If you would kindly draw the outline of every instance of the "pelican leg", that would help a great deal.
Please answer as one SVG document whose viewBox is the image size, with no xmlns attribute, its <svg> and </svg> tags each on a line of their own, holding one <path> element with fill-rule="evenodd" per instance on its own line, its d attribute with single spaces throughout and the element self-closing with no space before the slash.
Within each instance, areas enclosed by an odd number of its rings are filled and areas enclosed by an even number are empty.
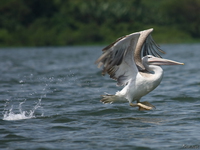
<svg viewBox="0 0 200 150">
<path fill-rule="evenodd" d="M 138 106 L 140 111 L 145 110 L 151 110 L 152 108 L 152 107 L 145 105 L 141 103 L 137 103 Z"/>
<path fill-rule="evenodd" d="M 156 109 L 156 107 L 150 103 L 146 101 L 142 102 L 139 103 L 141 103 L 148 106 L 153 108 Z"/>
<path fill-rule="evenodd" d="M 138 107 L 138 105 L 136 104 L 130 103 L 130 106 L 133 107 Z"/>
<path fill-rule="evenodd" d="M 135 107 L 139 107 L 139 109 L 140 111 L 145 110 L 151 110 L 156 107 L 154 106 L 148 102 L 144 101 L 146 102 L 139 102 L 136 104 L 130 103 L 130 106 Z"/>
<path fill-rule="evenodd" d="M 130 103 L 130 106 L 133 107 L 139 107 L 139 109 L 140 111 L 145 110 L 151 110 L 151 107 L 145 105 L 141 103 L 137 103 L 137 104 Z"/>
</svg>

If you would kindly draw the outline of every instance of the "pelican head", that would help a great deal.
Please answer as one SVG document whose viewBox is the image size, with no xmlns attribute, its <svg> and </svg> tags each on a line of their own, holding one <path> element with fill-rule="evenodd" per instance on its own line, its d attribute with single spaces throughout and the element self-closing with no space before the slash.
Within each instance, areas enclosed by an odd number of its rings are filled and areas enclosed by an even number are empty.
<svg viewBox="0 0 200 150">
<path fill-rule="evenodd" d="M 167 59 L 159 58 L 160 57 L 155 57 L 151 55 L 148 55 L 144 57 L 143 56 L 143 60 L 142 58 L 144 64 L 153 65 L 158 65 L 156 66 L 165 65 L 184 65 L 184 63 L 179 62 Z"/>
</svg>

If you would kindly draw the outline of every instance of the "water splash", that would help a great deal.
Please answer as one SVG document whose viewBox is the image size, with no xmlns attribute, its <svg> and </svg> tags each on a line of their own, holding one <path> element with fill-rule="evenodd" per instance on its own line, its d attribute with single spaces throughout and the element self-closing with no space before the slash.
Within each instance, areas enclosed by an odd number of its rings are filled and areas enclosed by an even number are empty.
<svg viewBox="0 0 200 150">
<path fill-rule="evenodd" d="M 28 111 L 23 111 L 22 108 L 22 104 L 24 104 L 26 100 L 25 101 L 20 103 L 19 106 L 19 113 L 14 113 L 13 108 L 13 104 L 9 110 L 4 110 L 3 120 L 19 120 L 28 119 L 35 118 L 35 115 L 34 114 L 37 109 L 41 107 L 41 100 L 43 99 L 39 99 L 39 100 L 35 106 L 34 106 L 32 110 Z M 43 112 L 42 115 L 40 116 L 43 116 Z"/>
</svg>

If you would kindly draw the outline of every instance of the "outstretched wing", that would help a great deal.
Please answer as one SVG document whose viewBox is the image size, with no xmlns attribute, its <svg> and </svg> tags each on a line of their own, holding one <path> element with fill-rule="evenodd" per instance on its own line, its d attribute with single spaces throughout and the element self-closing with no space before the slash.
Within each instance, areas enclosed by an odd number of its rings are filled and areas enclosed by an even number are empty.
<svg viewBox="0 0 200 150">
<path fill-rule="evenodd" d="M 159 53 L 161 53 L 165 54 L 165 52 L 158 46 L 160 45 L 157 45 L 151 35 L 150 33 L 149 35 L 145 41 L 143 45 L 143 47 L 142 52 L 143 50 L 142 57 L 143 57 L 147 55 L 153 55 L 153 56 L 162 58 Z"/>
<path fill-rule="evenodd" d="M 137 45 L 135 50 L 134 57 L 135 62 L 140 72 L 141 71 L 145 71 L 145 67 L 143 65 L 142 61 L 142 57 L 146 56 L 147 55 L 152 55 L 156 57 L 162 57 L 158 54 L 160 53 L 164 53 L 162 54 L 166 53 L 164 51 L 160 49 L 160 47 L 156 44 L 151 35 L 152 30 L 153 31 L 153 27 L 152 29 L 150 29 L 138 32 L 140 33 L 140 37 L 139 37 Z"/>
<path fill-rule="evenodd" d="M 133 57 L 134 55 L 134 51 L 136 47 L 140 33 L 132 33 L 132 34 L 122 37 L 116 40 L 115 42 L 108 46 L 103 49 L 103 54 L 98 58 L 99 59 L 95 62 L 98 63 L 98 67 L 104 66 L 103 67 L 102 75 L 103 74 L 104 76 L 107 72 L 110 76 L 112 78 L 116 80 L 117 80 L 117 85 L 121 85 L 119 86 L 125 85 L 131 80 L 129 79 L 135 78 L 135 77 L 138 72 L 138 70 Z"/>
</svg>

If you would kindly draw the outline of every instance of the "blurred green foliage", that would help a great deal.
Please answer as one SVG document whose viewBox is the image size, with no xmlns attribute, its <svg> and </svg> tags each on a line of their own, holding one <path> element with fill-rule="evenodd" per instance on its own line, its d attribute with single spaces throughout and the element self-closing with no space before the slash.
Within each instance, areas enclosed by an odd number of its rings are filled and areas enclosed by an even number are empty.
<svg viewBox="0 0 200 150">
<path fill-rule="evenodd" d="M 153 27 L 154 28 L 153 37 L 159 43 L 169 43 L 192 42 L 200 42 L 200 0 L 122 0 L 0 0 L 0 46 L 56 46 L 90 44 L 102 44 L 109 43 L 121 36 Z"/>
</svg>

